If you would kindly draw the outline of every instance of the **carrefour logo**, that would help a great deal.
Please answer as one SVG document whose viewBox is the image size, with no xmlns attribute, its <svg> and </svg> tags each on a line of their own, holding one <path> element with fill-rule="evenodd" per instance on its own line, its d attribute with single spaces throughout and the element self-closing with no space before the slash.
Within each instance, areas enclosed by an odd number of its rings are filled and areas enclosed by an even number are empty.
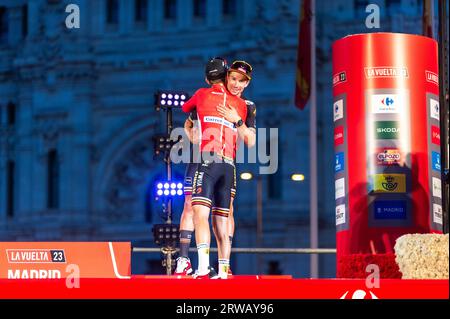
<svg viewBox="0 0 450 319">
<path fill-rule="evenodd" d="M 384 193 L 406 193 L 406 179 L 405 174 L 374 174 L 374 191 Z"/>
<path fill-rule="evenodd" d="M 400 94 L 375 94 L 371 96 L 372 113 L 400 113 L 400 108 L 403 103 L 403 100 Z"/>
<path fill-rule="evenodd" d="M 343 99 L 339 99 L 341 100 L 336 101 L 333 106 L 334 110 L 334 121 L 336 121 L 343 118 Z"/>
<path fill-rule="evenodd" d="M 398 139 L 399 137 L 400 132 L 399 123 L 398 121 L 377 121 L 376 123 L 375 121 L 376 138 L 379 139 Z"/>
</svg>

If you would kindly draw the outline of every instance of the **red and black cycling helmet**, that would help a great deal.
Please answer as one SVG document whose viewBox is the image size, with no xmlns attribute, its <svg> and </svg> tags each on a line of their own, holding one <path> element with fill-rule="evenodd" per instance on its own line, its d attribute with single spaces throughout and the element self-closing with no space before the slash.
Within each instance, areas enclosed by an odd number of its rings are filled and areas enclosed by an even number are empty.
<svg viewBox="0 0 450 319">
<path fill-rule="evenodd" d="M 208 81 L 220 80 L 220 79 L 224 80 L 226 76 L 228 70 L 228 66 L 227 62 L 224 58 L 218 57 L 214 57 L 207 62 L 205 69 L 205 75 Z"/>
</svg>

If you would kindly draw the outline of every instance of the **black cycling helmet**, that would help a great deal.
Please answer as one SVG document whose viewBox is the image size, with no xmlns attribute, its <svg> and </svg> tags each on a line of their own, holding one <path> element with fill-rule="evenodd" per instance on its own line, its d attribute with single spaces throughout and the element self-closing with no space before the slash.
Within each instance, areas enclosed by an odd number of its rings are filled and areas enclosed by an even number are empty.
<svg viewBox="0 0 450 319">
<path fill-rule="evenodd" d="M 208 61 L 206 65 L 205 70 L 205 75 L 208 81 L 213 81 L 222 79 L 224 80 L 226 76 L 228 70 L 228 66 L 226 60 L 223 58 L 219 57 L 215 57 Z"/>
</svg>

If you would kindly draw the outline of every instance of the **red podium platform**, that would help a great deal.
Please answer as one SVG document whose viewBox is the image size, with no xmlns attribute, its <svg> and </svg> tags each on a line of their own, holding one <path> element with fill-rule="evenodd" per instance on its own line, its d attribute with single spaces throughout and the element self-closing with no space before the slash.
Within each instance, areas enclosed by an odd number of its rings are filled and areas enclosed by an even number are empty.
<svg viewBox="0 0 450 319">
<path fill-rule="evenodd" d="M 353 279 L 289 279 L 290 276 L 235 276 L 230 280 L 196 280 L 189 278 L 178 278 L 174 276 L 133 276 L 129 279 L 105 279 L 81 278 L 79 284 L 79 288 L 67 288 L 65 279 L 25 280 L 0 280 L 0 298 L 5 299 L 178 299 L 183 300 L 206 299 L 210 300 L 231 299 L 372 299 L 449 299 L 449 280 L 400 280 L 390 279 L 380 280 L 379 288 L 367 288 L 365 280 Z"/>
</svg>

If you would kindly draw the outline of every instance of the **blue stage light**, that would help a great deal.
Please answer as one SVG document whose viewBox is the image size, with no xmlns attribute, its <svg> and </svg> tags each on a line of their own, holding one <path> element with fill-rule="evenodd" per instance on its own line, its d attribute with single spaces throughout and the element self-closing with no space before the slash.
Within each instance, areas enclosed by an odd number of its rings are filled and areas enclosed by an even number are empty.
<svg viewBox="0 0 450 319">
<path fill-rule="evenodd" d="M 182 183 L 178 181 L 159 181 L 154 184 L 155 186 L 155 193 L 157 197 L 168 196 L 173 197 L 182 196 L 184 195 L 183 190 L 183 183 Z"/>
</svg>

